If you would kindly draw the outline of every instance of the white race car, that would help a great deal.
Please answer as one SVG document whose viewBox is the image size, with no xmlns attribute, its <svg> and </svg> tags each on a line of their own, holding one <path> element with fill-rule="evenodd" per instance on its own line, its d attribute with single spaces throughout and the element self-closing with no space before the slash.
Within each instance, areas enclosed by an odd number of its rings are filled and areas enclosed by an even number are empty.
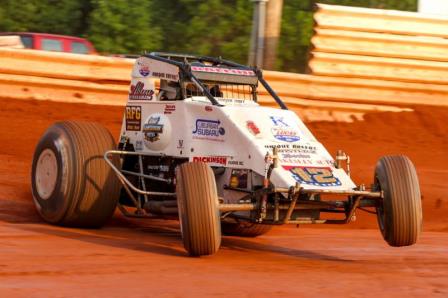
<svg viewBox="0 0 448 298">
<path fill-rule="evenodd" d="M 341 151 L 333 158 L 296 115 L 288 109 L 263 78 L 261 70 L 217 58 L 152 52 L 137 59 L 132 71 L 132 79 L 118 146 L 106 129 L 95 123 L 67 121 L 56 123 L 47 130 L 36 147 L 32 169 L 32 192 L 37 209 L 44 220 L 53 224 L 80 227 L 101 227 L 118 207 L 128 217 L 155 218 L 179 218 L 184 247 L 193 256 L 214 254 L 219 248 L 222 234 L 256 237 L 267 232 L 272 226 L 284 224 L 343 224 L 354 220 L 356 208 L 377 214 L 379 226 L 385 240 L 392 246 L 412 245 L 417 241 L 422 225 L 421 197 L 415 168 L 406 156 L 384 156 L 377 163 L 371 187 L 357 186 L 349 176 L 349 157 Z M 261 106 L 257 103 L 257 88 L 260 83 L 278 104 L 280 109 Z"/>
</svg>

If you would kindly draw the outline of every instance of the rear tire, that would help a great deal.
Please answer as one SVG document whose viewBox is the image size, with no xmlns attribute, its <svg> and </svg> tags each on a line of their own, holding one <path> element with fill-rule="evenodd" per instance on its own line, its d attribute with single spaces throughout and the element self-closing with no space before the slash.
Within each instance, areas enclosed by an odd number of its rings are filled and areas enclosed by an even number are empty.
<svg viewBox="0 0 448 298">
<path fill-rule="evenodd" d="M 31 179 L 33 199 L 38 212 L 43 219 L 51 224 L 76 227 L 97 228 L 102 226 L 112 215 L 116 206 L 120 188 L 120 184 L 114 172 L 106 163 L 103 158 L 105 151 L 115 148 L 115 143 L 109 131 L 99 124 L 83 122 L 66 121 L 54 124 L 44 133 L 36 147 L 33 159 Z"/>
<path fill-rule="evenodd" d="M 222 222 L 221 225 L 222 231 L 224 235 L 234 236 L 247 237 L 256 237 L 264 234 L 268 232 L 272 229 L 272 225 L 259 224 L 255 223 L 243 222 L 232 223 L 226 222 Z"/>
<path fill-rule="evenodd" d="M 216 253 L 220 247 L 221 239 L 220 214 L 218 207 L 218 198 L 214 174 L 211 168 L 205 163 L 194 162 L 181 164 L 176 173 L 176 189 L 181 230 L 184 246 L 188 253 L 193 256 L 210 255 Z"/>
<path fill-rule="evenodd" d="M 404 156 L 385 156 L 378 161 L 375 171 L 375 182 L 378 188 L 384 192 L 383 205 L 377 208 L 377 216 L 379 227 L 386 242 L 392 247 L 407 246 L 415 244 L 421 232 L 422 226 L 422 215 L 421 196 L 417 174 L 414 166 L 408 157 Z"/>
</svg>

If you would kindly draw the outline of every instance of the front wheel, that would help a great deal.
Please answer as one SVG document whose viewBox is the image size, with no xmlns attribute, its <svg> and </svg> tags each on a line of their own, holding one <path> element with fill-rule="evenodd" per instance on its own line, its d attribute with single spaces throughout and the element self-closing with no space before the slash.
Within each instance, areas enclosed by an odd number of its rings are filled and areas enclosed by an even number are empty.
<svg viewBox="0 0 448 298">
<path fill-rule="evenodd" d="M 377 188 L 382 191 L 384 196 L 382 204 L 377 209 L 377 216 L 379 227 L 386 242 L 392 247 L 407 246 L 415 244 L 421 232 L 422 226 L 422 217 L 421 194 L 417 174 L 414 166 L 408 157 L 404 156 L 385 156 L 380 159 L 376 166 L 374 179 Z"/>
<path fill-rule="evenodd" d="M 215 177 L 212 169 L 207 164 L 198 162 L 191 163 L 189 162 L 180 165 L 176 173 L 176 192 L 178 203 L 178 208 L 181 230 L 184 246 L 188 253 L 193 256 L 210 255 L 216 253 L 220 246 L 221 240 L 220 215 L 218 207 L 218 198 Z"/>
</svg>

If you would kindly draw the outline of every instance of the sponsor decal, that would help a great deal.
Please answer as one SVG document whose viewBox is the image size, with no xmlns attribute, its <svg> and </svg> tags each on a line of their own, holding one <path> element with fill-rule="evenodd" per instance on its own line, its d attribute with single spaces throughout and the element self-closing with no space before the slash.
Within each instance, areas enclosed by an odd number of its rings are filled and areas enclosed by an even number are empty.
<svg viewBox="0 0 448 298">
<path fill-rule="evenodd" d="M 178 142 L 177 149 L 184 149 L 184 140 L 179 139 Z"/>
<path fill-rule="evenodd" d="M 271 130 L 272 133 L 275 138 L 281 141 L 290 142 L 295 142 L 300 140 L 300 136 L 299 136 L 297 131 L 293 129 L 287 128 L 277 127 L 273 127 Z"/>
<path fill-rule="evenodd" d="M 290 127 L 289 124 L 288 124 L 284 121 L 283 117 L 277 116 L 270 116 L 271 120 L 274 124 L 275 126 L 284 127 Z"/>
<path fill-rule="evenodd" d="M 205 106 L 205 111 L 209 111 L 207 112 L 213 111 L 213 108 L 210 106 Z"/>
<path fill-rule="evenodd" d="M 159 134 L 163 133 L 163 125 L 159 123 L 162 117 L 158 116 L 151 116 L 145 124 L 144 123 L 143 130 L 144 136 L 145 140 L 146 140 L 150 142 L 155 142 L 159 140 L 160 139 Z"/>
<path fill-rule="evenodd" d="M 132 100 L 151 100 L 153 99 L 154 91 L 151 89 L 145 89 L 145 84 L 140 81 L 135 84 L 136 85 L 131 84 L 129 95 L 129 99 Z"/>
<path fill-rule="evenodd" d="M 221 122 L 218 120 L 201 119 L 197 119 L 195 125 L 195 129 L 192 133 L 194 139 L 204 139 L 214 141 L 218 141 L 223 142 L 222 136 L 225 135 L 225 131 L 224 127 L 221 126 Z"/>
<path fill-rule="evenodd" d="M 172 74 L 160 72 L 153 72 L 152 75 L 153 77 L 157 77 L 162 79 L 166 79 L 174 81 L 177 81 L 179 77 L 178 76 L 177 74 Z"/>
<path fill-rule="evenodd" d="M 341 184 L 340 180 L 334 176 L 330 167 L 303 167 L 287 166 L 283 166 L 284 169 L 290 172 L 295 180 L 301 184 L 304 184 L 318 186 L 340 186 Z"/>
<path fill-rule="evenodd" d="M 208 67 L 196 66 L 192 66 L 191 69 L 193 71 L 205 72 L 216 73 L 229 74 L 238 75 L 251 76 L 255 76 L 255 74 L 252 70 L 238 69 L 233 69 L 217 67 Z"/>
<path fill-rule="evenodd" d="M 143 150 L 143 144 L 142 140 L 137 140 L 136 143 L 135 150 L 138 151 L 139 151 Z"/>
<path fill-rule="evenodd" d="M 316 160 L 315 163 L 319 165 L 326 166 L 334 166 L 335 164 L 334 160 L 328 159 L 324 160 Z"/>
<path fill-rule="evenodd" d="M 139 69 L 139 73 L 143 76 L 145 77 L 149 75 L 150 73 L 150 71 L 149 66 L 140 61 L 138 63 Z"/>
<path fill-rule="evenodd" d="M 227 105 L 225 104 L 244 104 L 246 101 L 243 99 L 226 98 L 221 98 L 217 99 L 219 103 Z"/>
<path fill-rule="evenodd" d="M 221 156 L 208 156 L 204 157 L 193 157 L 193 162 L 202 162 L 209 163 L 220 164 L 225 166 L 227 163 L 227 157 Z"/>
<path fill-rule="evenodd" d="M 298 151 L 302 153 L 312 154 L 316 154 L 317 152 L 317 148 L 316 146 L 306 145 L 292 145 L 292 147 L 293 149 Z"/>
<path fill-rule="evenodd" d="M 228 163 L 229 166 L 244 166 L 244 162 L 242 161 L 233 160 L 229 160 Z"/>
<path fill-rule="evenodd" d="M 268 144 L 270 145 L 265 145 L 264 148 L 272 150 L 273 148 L 277 148 L 279 153 L 294 153 L 299 154 L 297 153 L 312 154 L 316 154 L 317 152 L 317 148 L 316 146 L 306 145 L 301 145 L 291 144 L 293 145 L 285 144 Z"/>
<path fill-rule="evenodd" d="M 290 126 L 284 119 L 283 117 L 279 116 L 270 116 L 271 120 L 272 121 L 274 125 L 271 129 L 273 136 L 277 139 L 281 141 L 288 142 L 295 142 L 300 140 L 300 137 L 298 131 Z"/>
<path fill-rule="evenodd" d="M 279 159 L 280 163 L 284 164 L 297 165 L 312 165 L 313 163 L 311 156 L 307 154 L 303 154 L 295 152 L 291 152 L 285 153 L 286 152 L 282 152 L 280 153 L 279 154 Z"/>
<path fill-rule="evenodd" d="M 282 156 L 282 158 L 287 159 L 299 158 L 303 158 L 307 159 L 311 158 L 311 156 L 307 154 L 295 153 L 283 153 Z"/>
<path fill-rule="evenodd" d="M 317 164 L 315 163 L 314 163 L 312 159 L 286 159 L 280 158 L 280 160 L 281 164 L 298 165 L 304 166 L 305 165 L 311 166 Z"/>
<path fill-rule="evenodd" d="M 167 104 L 165 105 L 164 114 L 169 114 L 173 113 L 176 109 L 176 105 L 174 104 Z"/>
<path fill-rule="evenodd" d="M 167 165 L 148 165 L 147 168 L 149 171 L 154 171 L 169 172 L 169 166 Z"/>
<path fill-rule="evenodd" d="M 126 129 L 128 131 L 140 131 L 141 129 L 141 106 L 126 106 L 125 111 L 126 115 L 125 119 Z"/>
<path fill-rule="evenodd" d="M 265 145 L 266 150 L 267 149 L 271 149 L 275 148 L 280 149 L 289 149 L 290 147 L 290 145 L 288 144 L 272 144 L 270 145 Z"/>
<path fill-rule="evenodd" d="M 174 139 L 172 139 L 171 130 L 172 130 L 170 121 L 168 117 L 162 113 L 154 113 L 145 118 L 146 120 L 142 121 L 143 142 L 144 146 L 150 150 L 159 151 L 166 148 L 168 145 L 173 143 Z"/>
<path fill-rule="evenodd" d="M 260 132 L 259 128 L 257 126 L 254 122 L 249 120 L 249 121 L 246 122 L 246 126 L 250 132 L 254 135 L 258 135 Z"/>
</svg>

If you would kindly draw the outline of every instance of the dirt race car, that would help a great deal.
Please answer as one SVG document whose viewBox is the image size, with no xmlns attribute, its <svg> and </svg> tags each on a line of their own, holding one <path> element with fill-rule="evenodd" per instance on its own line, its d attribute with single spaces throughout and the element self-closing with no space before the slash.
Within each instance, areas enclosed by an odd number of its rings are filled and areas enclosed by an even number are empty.
<svg viewBox="0 0 448 298">
<path fill-rule="evenodd" d="M 143 218 L 178 218 L 185 249 L 193 256 L 210 255 L 219 250 L 222 234 L 253 237 L 266 233 L 272 226 L 286 224 L 344 224 L 352 221 L 358 208 L 375 213 L 384 239 L 392 246 L 407 246 L 415 243 L 421 231 L 422 221 L 421 198 L 416 170 L 410 160 L 404 156 L 384 156 L 377 163 L 371 187 L 358 186 L 350 179 L 349 158 L 343 151 L 338 151 L 334 159 L 316 139 L 295 113 L 291 112 L 265 81 L 260 70 L 217 58 L 161 53 L 153 53 L 138 57 L 133 68 L 131 84 L 118 145 L 108 131 L 99 124 L 69 121 L 56 123 L 45 132 L 36 147 L 32 168 L 32 192 L 37 210 L 46 222 L 65 226 L 94 228 L 103 226 L 117 207 L 125 216 Z M 257 102 L 257 88 L 261 84 L 281 108 L 261 107 Z"/>
</svg>

